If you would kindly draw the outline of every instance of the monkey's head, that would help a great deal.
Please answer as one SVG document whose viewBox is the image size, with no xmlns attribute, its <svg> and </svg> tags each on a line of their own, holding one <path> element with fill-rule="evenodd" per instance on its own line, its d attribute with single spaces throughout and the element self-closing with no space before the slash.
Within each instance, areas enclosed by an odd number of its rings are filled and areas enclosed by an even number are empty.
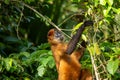
<svg viewBox="0 0 120 80">
<path fill-rule="evenodd" d="M 63 42 L 64 38 L 63 34 L 59 31 L 56 29 L 52 29 L 48 32 L 47 39 L 48 37 L 48 42 L 51 44 L 57 44 Z"/>
</svg>

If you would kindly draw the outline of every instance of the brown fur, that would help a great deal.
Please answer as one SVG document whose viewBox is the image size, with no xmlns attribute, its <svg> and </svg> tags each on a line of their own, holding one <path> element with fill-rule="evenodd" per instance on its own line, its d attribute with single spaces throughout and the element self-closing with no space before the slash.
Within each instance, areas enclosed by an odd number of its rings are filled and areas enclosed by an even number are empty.
<svg viewBox="0 0 120 80">
<path fill-rule="evenodd" d="M 92 76 L 90 72 L 87 70 L 81 70 L 81 64 L 79 63 L 79 59 L 80 59 L 85 49 L 83 46 L 82 48 L 75 50 L 77 51 L 75 51 L 70 55 L 69 55 L 65 53 L 68 47 L 67 43 L 64 43 L 62 38 L 64 37 L 61 35 L 57 37 L 54 37 L 58 34 L 55 32 L 55 29 L 51 29 L 48 33 L 48 41 L 51 45 L 51 48 L 55 61 L 58 74 L 58 80 L 92 80 Z"/>
</svg>

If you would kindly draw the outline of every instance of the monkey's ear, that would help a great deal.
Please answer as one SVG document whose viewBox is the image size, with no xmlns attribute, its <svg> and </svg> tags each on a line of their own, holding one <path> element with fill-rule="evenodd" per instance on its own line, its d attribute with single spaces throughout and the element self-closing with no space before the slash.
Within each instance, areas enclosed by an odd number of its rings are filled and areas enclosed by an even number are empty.
<svg viewBox="0 0 120 80">
<path fill-rule="evenodd" d="M 53 29 L 51 29 L 48 33 L 47 37 L 48 35 L 48 37 L 54 35 L 55 30 Z"/>
</svg>

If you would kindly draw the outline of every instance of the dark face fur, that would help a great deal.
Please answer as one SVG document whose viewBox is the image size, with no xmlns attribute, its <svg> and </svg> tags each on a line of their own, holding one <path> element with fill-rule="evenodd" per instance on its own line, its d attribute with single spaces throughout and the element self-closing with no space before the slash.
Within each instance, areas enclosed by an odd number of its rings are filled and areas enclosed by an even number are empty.
<svg viewBox="0 0 120 80">
<path fill-rule="evenodd" d="M 56 29 L 55 30 L 54 28 L 55 32 L 54 38 L 60 40 L 58 41 L 63 41 L 64 39 L 64 37 L 62 33 Z"/>
<path fill-rule="evenodd" d="M 64 36 L 61 31 L 60 31 L 56 29 L 52 29 L 48 32 L 47 39 L 48 37 L 48 42 L 52 44 L 55 44 L 63 42 L 64 38 Z"/>
</svg>

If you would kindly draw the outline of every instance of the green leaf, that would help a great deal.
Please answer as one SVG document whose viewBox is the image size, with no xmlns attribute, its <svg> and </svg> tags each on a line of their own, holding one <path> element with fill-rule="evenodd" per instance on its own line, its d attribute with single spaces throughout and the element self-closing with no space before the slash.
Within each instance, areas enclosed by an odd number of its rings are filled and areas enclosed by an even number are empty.
<svg viewBox="0 0 120 80">
<path fill-rule="evenodd" d="M 120 48 L 114 47 L 112 49 L 114 52 L 114 54 L 120 55 Z"/>
<path fill-rule="evenodd" d="M 42 58 L 41 61 L 42 61 L 42 65 L 46 67 L 48 62 L 48 59 L 46 58 Z"/>
<path fill-rule="evenodd" d="M 101 54 L 101 51 L 99 46 L 97 42 L 92 45 L 94 45 L 94 49 L 96 54 L 99 55 Z"/>
<path fill-rule="evenodd" d="M 95 7 L 97 7 L 99 1 L 97 0 L 93 0 L 95 1 L 94 4 L 95 2 Z"/>
<path fill-rule="evenodd" d="M 1 42 L 0 43 L 0 48 L 1 50 L 5 48 L 5 44 Z"/>
<path fill-rule="evenodd" d="M 34 1 L 35 0 L 24 0 L 25 2 L 30 3 Z"/>
<path fill-rule="evenodd" d="M 24 80 L 32 80 L 30 78 L 26 77 L 25 76 Z"/>
<path fill-rule="evenodd" d="M 106 5 L 106 0 L 100 0 L 100 4 L 102 5 Z"/>
<path fill-rule="evenodd" d="M 86 42 L 87 42 L 87 38 L 83 33 L 82 35 L 82 39 Z"/>
<path fill-rule="evenodd" d="M 117 9 L 117 8 L 112 7 L 112 9 L 115 13 L 120 14 L 120 8 Z"/>
<path fill-rule="evenodd" d="M 79 23 L 73 28 L 72 33 L 74 34 L 77 29 L 84 23 L 82 22 Z"/>
<path fill-rule="evenodd" d="M 109 0 L 107 1 L 110 6 L 114 5 L 113 4 L 113 0 Z"/>
<path fill-rule="evenodd" d="M 92 46 L 87 46 L 87 48 L 90 54 L 93 55 L 94 55 L 95 51 L 94 52 L 94 47 Z"/>
<path fill-rule="evenodd" d="M 51 46 L 49 45 L 51 44 L 45 43 L 43 44 L 42 44 L 39 46 L 37 47 L 40 49 L 45 49 Z"/>
<path fill-rule="evenodd" d="M 10 42 L 18 42 L 19 41 L 16 37 L 10 36 L 7 37 L 3 40 Z"/>
<path fill-rule="evenodd" d="M 52 52 L 51 49 L 48 53 L 48 55 L 52 55 Z"/>
<path fill-rule="evenodd" d="M 46 55 L 47 52 L 48 54 L 48 50 L 38 50 L 34 52 L 33 52 L 30 57 L 32 58 L 36 58 L 34 59 L 39 58 L 37 57 L 44 55 L 42 56 Z"/>
<path fill-rule="evenodd" d="M 12 66 L 13 60 L 12 58 L 6 58 L 4 59 L 5 63 L 5 66 L 7 71 L 9 71 Z"/>
<path fill-rule="evenodd" d="M 55 64 L 53 57 L 54 56 L 50 56 L 46 59 L 48 59 L 48 65 L 51 69 L 52 68 L 56 65 Z"/>
<path fill-rule="evenodd" d="M 3 68 L 4 63 L 3 59 L 0 55 L 0 72 L 2 72 L 2 71 L 4 67 Z"/>
<path fill-rule="evenodd" d="M 44 74 L 45 72 L 45 69 L 43 65 L 42 65 L 37 68 L 38 74 L 41 78 Z"/>
<path fill-rule="evenodd" d="M 114 74 L 118 68 L 119 64 L 119 59 L 115 59 L 117 60 L 110 60 L 107 65 L 107 69 L 110 74 L 114 75 Z"/>
<path fill-rule="evenodd" d="M 20 52 L 19 57 L 23 57 L 23 56 L 28 58 L 30 55 L 30 53 L 26 52 Z"/>
<path fill-rule="evenodd" d="M 108 8 L 103 10 L 103 15 L 106 17 L 111 17 L 108 15 L 110 11 L 112 8 L 113 7 L 108 7 Z"/>
<path fill-rule="evenodd" d="M 35 14 L 36 17 L 41 19 L 41 17 L 37 14 Z"/>
<path fill-rule="evenodd" d="M 82 1 L 80 0 L 71 0 L 73 2 L 77 2 L 75 3 Z"/>
<path fill-rule="evenodd" d="M 4 2 L 5 4 L 9 4 L 10 2 L 10 0 L 5 0 Z"/>
</svg>

